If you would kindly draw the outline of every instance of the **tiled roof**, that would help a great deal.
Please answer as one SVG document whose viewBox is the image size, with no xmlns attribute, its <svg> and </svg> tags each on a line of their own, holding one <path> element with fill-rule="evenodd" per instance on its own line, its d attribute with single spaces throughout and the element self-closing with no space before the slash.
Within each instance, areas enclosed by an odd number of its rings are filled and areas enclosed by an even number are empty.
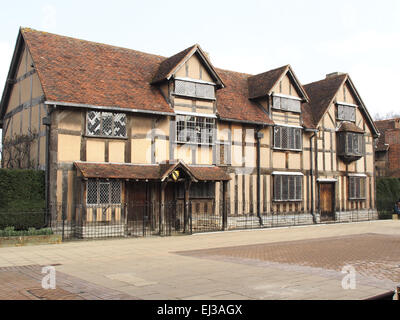
<svg viewBox="0 0 400 320">
<path fill-rule="evenodd" d="M 248 89 L 249 95 L 248 93 L 249 99 L 262 97 L 268 95 L 277 82 L 288 69 L 290 65 L 286 65 L 279 68 L 275 69 L 259 74 L 252 76 L 248 77 Z"/>
<path fill-rule="evenodd" d="M 217 109 L 220 117 L 226 119 L 261 122 L 268 124 L 273 124 L 273 122 L 263 109 L 254 102 L 248 99 L 248 80 L 249 74 L 240 73 L 236 72 L 219 69 L 216 70 L 222 79 L 226 87 L 222 89 L 217 90 Z"/>
<path fill-rule="evenodd" d="M 342 122 L 338 130 L 338 132 L 349 132 L 360 133 L 364 133 L 364 130 L 363 130 L 355 125 L 354 123 L 345 121 L 343 122 Z"/>
<path fill-rule="evenodd" d="M 151 85 L 151 82 L 164 78 L 173 66 L 179 63 L 196 45 L 188 48 L 169 58 L 162 57 L 133 50 L 42 32 L 30 29 L 21 29 L 21 33 L 28 46 L 48 101 L 116 107 L 161 112 L 174 112 L 162 95 L 157 85 Z M 218 104 L 217 108 L 221 117 L 233 120 L 259 122 L 272 125 L 272 121 L 259 106 L 248 99 L 248 87 L 247 78 L 251 75 L 230 71 L 215 69 L 225 85 L 222 89 L 217 90 Z"/>
<path fill-rule="evenodd" d="M 307 93 L 310 98 L 310 102 L 303 106 L 304 115 L 303 113 L 304 120 L 304 124 L 309 126 L 311 128 L 316 128 L 318 124 L 325 112 L 328 108 L 332 100 L 335 96 L 338 90 L 347 78 L 347 74 L 341 74 L 336 76 L 332 76 L 322 80 L 305 85 L 304 86 Z"/>
<path fill-rule="evenodd" d="M 47 100 L 51 101 L 137 109 L 153 111 L 173 112 L 158 88 L 150 84 L 152 77 L 156 72 L 159 64 L 165 59 L 155 55 L 145 54 L 137 51 L 76 39 L 28 29 L 21 29 L 22 34 L 29 48 Z"/>
<path fill-rule="evenodd" d="M 160 179 L 160 167 L 157 165 L 139 165 L 121 164 L 99 163 L 75 162 L 74 164 L 85 178 L 99 178 L 122 179 L 137 179 L 142 180 L 147 179 L 152 180 L 156 180 Z"/>
<path fill-rule="evenodd" d="M 74 164 L 85 178 L 98 178 L 144 180 L 146 179 L 151 180 L 159 180 L 163 177 L 165 172 L 169 170 L 174 165 L 143 165 L 125 164 L 103 163 L 74 162 Z M 185 166 L 195 178 L 197 181 L 219 181 L 230 180 L 229 176 L 222 168 L 218 167 Z"/>
</svg>

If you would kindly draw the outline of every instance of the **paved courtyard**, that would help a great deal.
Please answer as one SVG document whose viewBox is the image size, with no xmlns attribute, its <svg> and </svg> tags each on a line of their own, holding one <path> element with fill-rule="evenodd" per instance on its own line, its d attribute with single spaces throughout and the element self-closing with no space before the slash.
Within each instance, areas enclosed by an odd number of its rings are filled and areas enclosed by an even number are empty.
<svg viewBox="0 0 400 320">
<path fill-rule="evenodd" d="M 67 242 L 59 245 L 0 248 L 0 299 L 363 299 L 392 290 L 400 281 L 400 221 L 381 221 L 325 225 L 204 234 L 171 237 Z M 52 265 L 56 268 L 56 289 L 45 290 L 41 287 L 42 267 Z M 344 266 L 352 266 L 356 273 L 356 289 L 342 289 L 342 278 L 347 275 L 341 272 Z"/>
</svg>

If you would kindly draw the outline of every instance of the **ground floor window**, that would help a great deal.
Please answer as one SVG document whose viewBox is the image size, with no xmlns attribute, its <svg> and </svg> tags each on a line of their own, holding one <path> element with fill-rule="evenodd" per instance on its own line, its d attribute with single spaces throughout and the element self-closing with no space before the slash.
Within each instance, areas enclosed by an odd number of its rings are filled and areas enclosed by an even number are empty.
<svg viewBox="0 0 400 320">
<path fill-rule="evenodd" d="M 365 184 L 366 186 L 366 178 L 364 177 L 349 177 L 349 199 L 353 200 L 360 199 L 365 199 L 366 195 Z"/>
<path fill-rule="evenodd" d="M 303 176 L 295 175 L 274 175 L 274 201 L 302 201 L 302 184 Z"/>
<path fill-rule="evenodd" d="M 121 182 L 117 180 L 88 179 L 87 184 L 87 204 L 121 204 Z"/>
</svg>

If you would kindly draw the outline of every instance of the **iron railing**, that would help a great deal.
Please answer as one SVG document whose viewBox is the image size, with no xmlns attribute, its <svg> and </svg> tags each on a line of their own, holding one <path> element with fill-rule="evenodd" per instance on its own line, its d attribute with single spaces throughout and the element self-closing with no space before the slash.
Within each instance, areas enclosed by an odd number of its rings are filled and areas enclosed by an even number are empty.
<svg viewBox="0 0 400 320">
<path fill-rule="evenodd" d="M 268 228 L 289 226 L 308 225 L 316 223 L 337 223 L 367 221 L 385 218 L 391 218 L 393 212 L 392 205 L 388 204 L 380 207 L 379 211 L 373 208 L 364 208 L 360 206 L 343 210 L 338 209 L 330 215 L 321 215 L 318 211 L 313 215 L 299 203 L 262 203 L 258 206 L 257 201 L 216 201 L 212 199 L 191 199 L 186 205 L 181 198 L 175 201 L 163 202 L 139 202 L 118 204 L 82 205 L 72 206 L 60 204 L 51 204 L 48 211 L 43 210 L 34 214 L 42 217 L 40 226 L 28 225 L 31 221 L 26 219 L 26 213 L 20 214 L 16 212 L 11 213 L 14 219 L 8 220 L 11 226 L 19 225 L 19 228 L 38 227 L 51 227 L 54 233 L 61 234 L 64 239 L 93 239 L 115 237 L 132 237 L 165 236 L 231 230 Z M 25 224 L 17 223 L 18 217 L 24 218 Z M 0 211 L 0 221 L 7 216 Z M 260 214 L 258 215 L 256 211 L 259 206 Z M 7 218 L 11 217 L 9 211 Z"/>
</svg>

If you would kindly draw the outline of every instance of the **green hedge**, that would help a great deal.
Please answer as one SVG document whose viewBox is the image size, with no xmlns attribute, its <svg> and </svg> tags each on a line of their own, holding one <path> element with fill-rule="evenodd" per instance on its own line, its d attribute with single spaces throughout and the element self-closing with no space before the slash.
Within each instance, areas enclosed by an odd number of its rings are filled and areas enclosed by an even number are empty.
<svg viewBox="0 0 400 320">
<path fill-rule="evenodd" d="M 34 170 L 10 169 L 0 169 L 0 230 L 9 227 L 14 227 L 19 230 L 26 230 L 31 227 L 38 228 L 42 228 L 45 222 L 45 175 L 44 171 Z"/>
<path fill-rule="evenodd" d="M 388 219 L 392 218 L 392 214 L 394 211 L 394 206 L 396 202 L 400 199 L 400 178 L 377 178 L 377 207 L 380 217 L 384 219 Z"/>
</svg>

